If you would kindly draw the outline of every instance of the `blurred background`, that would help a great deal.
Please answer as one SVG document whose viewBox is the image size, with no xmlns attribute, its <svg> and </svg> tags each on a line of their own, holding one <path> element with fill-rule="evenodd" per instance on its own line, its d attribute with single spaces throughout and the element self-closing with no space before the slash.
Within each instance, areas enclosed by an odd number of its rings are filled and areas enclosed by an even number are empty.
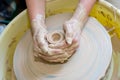
<svg viewBox="0 0 120 80">
<path fill-rule="evenodd" d="M 25 0 L 0 0 L 0 35 L 5 28 L 8 23 L 16 16 L 22 11 L 25 9 L 26 9 L 26 7 Z"/>
</svg>

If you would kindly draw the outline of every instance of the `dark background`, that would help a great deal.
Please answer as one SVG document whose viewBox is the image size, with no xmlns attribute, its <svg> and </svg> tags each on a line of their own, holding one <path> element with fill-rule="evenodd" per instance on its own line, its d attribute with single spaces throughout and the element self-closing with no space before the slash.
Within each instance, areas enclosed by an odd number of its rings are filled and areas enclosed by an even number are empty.
<svg viewBox="0 0 120 80">
<path fill-rule="evenodd" d="M 17 15 L 22 11 L 25 9 L 26 9 L 26 7 L 25 0 L 0 0 L 0 23 L 2 23 L 2 22 L 6 24 L 8 23 Z"/>
</svg>

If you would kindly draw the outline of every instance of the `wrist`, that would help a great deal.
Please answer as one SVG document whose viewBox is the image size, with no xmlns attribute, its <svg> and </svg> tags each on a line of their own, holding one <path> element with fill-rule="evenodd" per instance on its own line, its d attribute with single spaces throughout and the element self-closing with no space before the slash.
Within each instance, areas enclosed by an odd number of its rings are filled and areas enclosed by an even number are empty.
<svg viewBox="0 0 120 80">
<path fill-rule="evenodd" d="M 36 22 L 34 23 L 38 22 L 41 23 L 45 23 L 45 16 L 41 15 L 42 14 L 37 14 L 33 20 L 32 18 L 32 23 Z"/>
<path fill-rule="evenodd" d="M 80 3 L 75 11 L 75 12 L 72 17 L 72 19 L 75 19 L 79 21 L 85 22 L 85 21 L 87 18 L 88 17 L 87 12 L 84 6 Z"/>
<path fill-rule="evenodd" d="M 34 19 L 32 19 L 31 23 L 32 27 L 36 27 L 34 28 L 38 27 L 37 28 L 41 27 L 45 27 L 45 16 L 41 15 L 42 14 L 37 14 Z"/>
<path fill-rule="evenodd" d="M 39 14 L 37 15 L 36 16 L 33 20 L 32 18 L 31 24 L 32 30 L 34 32 L 41 30 L 46 29 L 45 21 L 45 17 Z"/>
</svg>

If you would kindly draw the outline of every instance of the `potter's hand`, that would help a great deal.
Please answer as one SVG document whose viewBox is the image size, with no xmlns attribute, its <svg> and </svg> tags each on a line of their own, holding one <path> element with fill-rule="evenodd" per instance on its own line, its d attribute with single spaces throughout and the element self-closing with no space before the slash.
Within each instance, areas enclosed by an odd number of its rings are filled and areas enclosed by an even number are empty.
<svg viewBox="0 0 120 80">
<path fill-rule="evenodd" d="M 92 7 L 96 1 L 97 0 L 80 0 L 78 5 L 74 13 L 72 18 L 64 24 L 64 27 L 66 35 L 65 35 L 67 43 L 70 44 L 72 44 L 73 39 L 74 41 L 75 36 L 78 37 L 80 36 L 78 36 L 82 29 L 84 25 L 87 20 L 87 18 Z"/>
<path fill-rule="evenodd" d="M 63 26 L 65 33 L 65 39 L 67 40 L 62 43 L 54 45 L 51 45 L 51 47 L 57 48 L 61 48 L 67 52 L 68 56 L 71 56 L 77 49 L 79 45 L 80 34 L 86 21 L 87 21 L 88 15 L 92 7 L 96 0 L 91 0 L 93 1 L 89 0 L 80 0 L 80 1 L 76 10 L 75 11 L 75 12 L 70 20 L 65 22 L 64 24 L 64 28 Z"/>
<path fill-rule="evenodd" d="M 44 21 L 44 17 L 41 15 L 37 15 L 35 19 L 32 20 L 32 27 L 33 35 L 34 47 L 35 51 L 40 52 L 46 53 L 48 50 L 48 44 L 46 40 L 47 30 L 46 31 L 46 26 Z"/>
<path fill-rule="evenodd" d="M 41 54 L 38 55 L 40 56 L 44 59 L 50 62 L 61 62 L 61 63 L 65 61 L 71 56 L 73 55 L 78 47 L 79 46 L 78 41 L 74 40 L 73 41 L 74 44 L 70 45 L 67 44 L 65 39 L 62 39 L 64 40 L 55 44 L 50 44 L 49 47 L 55 49 L 56 50 L 57 49 L 61 49 L 61 54 L 57 54 L 60 52 L 52 52 L 56 54 L 49 56 L 50 55 L 46 56 Z"/>
<path fill-rule="evenodd" d="M 50 47 L 57 48 L 61 49 L 65 51 L 67 55 L 67 58 L 73 54 L 74 54 L 74 53 L 77 49 L 79 45 L 79 41 L 81 32 L 84 25 L 87 19 L 87 15 L 86 11 L 82 5 L 83 4 L 79 4 L 74 14 L 71 19 L 65 22 L 63 28 L 65 32 L 65 41 L 62 42 L 55 45 L 50 45 Z"/>
<path fill-rule="evenodd" d="M 65 53 L 63 54 L 68 54 L 66 55 L 70 56 L 73 54 L 74 54 L 74 53 L 77 49 L 79 45 L 80 34 L 82 30 L 83 26 L 85 23 L 87 19 L 87 17 L 86 13 L 84 9 L 81 5 L 78 5 L 78 7 L 75 12 L 72 18 L 64 23 L 64 24 L 63 28 L 65 32 L 65 40 L 63 42 L 53 45 L 49 45 L 50 47 L 55 48 L 61 49 L 65 51 Z M 65 57 L 68 58 L 67 56 Z"/>
<path fill-rule="evenodd" d="M 45 8 L 46 0 L 26 0 L 27 9 L 31 24 L 33 35 L 34 46 L 35 50 L 40 51 L 42 50 L 43 53 L 46 53 L 48 50 L 48 42 L 47 44 L 45 37 L 46 39 L 47 29 L 46 31 L 45 18 Z"/>
<path fill-rule="evenodd" d="M 66 41 L 68 44 L 72 44 L 72 43 L 74 39 L 78 41 L 80 41 L 78 39 L 80 38 L 80 34 L 85 23 L 87 19 L 87 14 L 85 8 L 81 5 L 83 4 L 79 4 L 75 12 L 70 20 L 65 22 L 64 25 L 63 29 L 64 27 Z"/>
<path fill-rule="evenodd" d="M 69 46 L 65 45 L 64 47 L 59 45 L 60 46 L 55 45 L 57 46 L 51 46 L 55 48 L 60 47 L 59 49 L 57 52 L 56 50 L 58 49 L 53 50 L 55 49 L 52 50 L 51 48 L 52 55 L 46 55 L 41 53 L 37 54 L 35 52 L 35 56 L 39 56 L 43 58 L 45 60 L 51 62 L 61 62 L 62 63 L 66 61 L 67 59 L 68 61 L 68 58 L 74 54 L 79 45 L 78 44 L 75 40 L 74 42 L 73 40 L 74 44 Z M 60 49 L 61 47 L 62 49 L 60 51 Z"/>
<path fill-rule="evenodd" d="M 37 52 L 41 54 L 42 55 L 48 56 L 51 55 L 56 55 L 64 53 L 61 51 L 61 49 L 53 49 L 47 46 L 49 45 L 47 39 L 46 40 L 47 36 L 47 32 L 48 33 L 46 29 L 45 20 L 44 21 L 45 18 L 41 15 L 37 15 L 35 19 L 32 20 L 32 26 L 33 34 L 34 48 L 35 52 Z"/>
<path fill-rule="evenodd" d="M 58 32 L 60 35 L 60 32 L 57 31 L 52 33 L 48 33 L 47 38 L 48 43 L 49 41 L 49 45 L 48 54 L 45 54 L 39 51 L 40 52 L 36 54 L 35 52 L 35 56 L 39 56 L 45 60 L 51 62 L 63 62 L 69 58 L 76 50 L 77 46 L 78 48 L 77 40 L 76 42 L 74 41 L 73 40 L 74 44 L 67 46 L 67 44 L 63 46 L 60 45 L 66 44 L 65 43 L 64 34 L 62 38 L 62 33 L 61 35 L 61 39 L 59 39 L 58 42 L 56 40 L 54 43 L 55 35 L 53 40 L 53 38 L 54 33 L 56 34 L 57 34 L 57 32 Z"/>
<path fill-rule="evenodd" d="M 73 41 L 73 40 L 77 40 L 77 42 L 80 37 L 81 29 L 80 25 L 81 26 L 80 22 L 78 20 L 74 19 L 70 19 L 70 20 L 65 22 L 64 24 L 65 38 L 66 41 L 68 45 L 74 44 Z"/>
</svg>

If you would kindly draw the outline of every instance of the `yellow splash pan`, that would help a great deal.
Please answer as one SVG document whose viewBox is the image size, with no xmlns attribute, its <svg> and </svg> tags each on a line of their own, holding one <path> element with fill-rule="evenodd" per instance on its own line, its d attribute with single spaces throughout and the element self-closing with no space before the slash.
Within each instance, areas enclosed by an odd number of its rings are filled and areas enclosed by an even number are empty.
<svg viewBox="0 0 120 80">
<path fill-rule="evenodd" d="M 28 18 L 27 11 L 25 10 L 12 20 L 11 22 L 0 36 L 0 80 L 17 80 L 14 78 L 13 69 L 12 71 L 13 65 L 13 57 L 16 46 L 20 39 L 24 34 L 30 27 L 30 24 Z M 107 2 L 103 0 L 98 0 L 95 4 L 92 10 L 91 11 L 90 16 L 92 16 L 94 17 L 103 24 L 108 31 L 111 37 L 113 46 L 113 57 L 111 69 L 109 72 L 109 75 L 104 78 L 104 80 L 120 80 L 120 10 L 114 7 L 114 6 Z M 46 16 L 50 16 L 55 14 L 67 12 L 73 12 L 77 6 L 78 0 L 49 0 L 47 1 L 46 10 Z"/>
</svg>

